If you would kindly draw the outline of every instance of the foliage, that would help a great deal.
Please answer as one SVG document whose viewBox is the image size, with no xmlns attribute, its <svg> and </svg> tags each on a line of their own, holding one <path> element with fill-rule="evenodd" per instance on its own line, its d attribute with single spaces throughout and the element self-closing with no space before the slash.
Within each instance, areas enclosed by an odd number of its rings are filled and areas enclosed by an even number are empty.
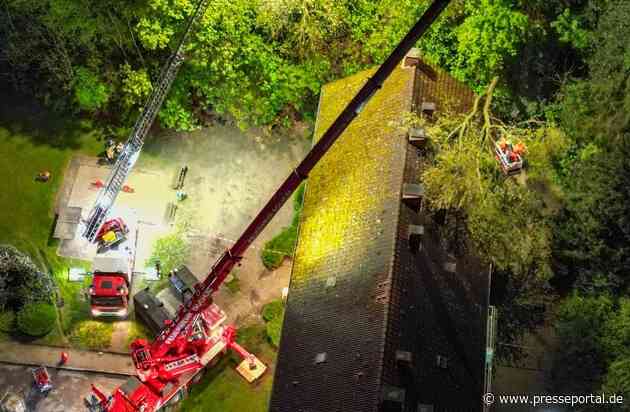
<svg viewBox="0 0 630 412">
<path fill-rule="evenodd" d="M 302 209 L 303 201 L 304 203 L 304 198 L 306 183 L 302 183 L 296 190 L 294 194 L 293 201 L 293 209 L 295 213 L 299 213 Z"/>
<path fill-rule="evenodd" d="M 587 30 L 583 29 L 579 19 L 575 16 L 571 14 L 571 10 L 567 7 L 558 17 L 555 21 L 550 24 L 555 29 L 559 35 L 560 41 L 573 44 L 571 45 L 577 49 L 584 49 L 589 46 L 590 34 Z"/>
<path fill-rule="evenodd" d="M 8 245 L 0 245 L 0 307 L 6 307 L 12 309 L 18 309 L 26 304 L 38 301 L 50 301 L 53 293 L 53 284 L 49 275 L 37 268 L 30 258 L 13 247 Z"/>
<path fill-rule="evenodd" d="M 630 118 L 626 115 L 630 110 L 630 101 L 627 90 L 630 79 L 630 45 L 625 40 L 625 23 L 630 17 L 630 3 L 623 1 L 614 1 L 602 13 L 592 37 L 593 46 L 591 54 L 587 60 L 590 75 L 588 79 L 567 84 L 560 98 L 562 102 L 560 117 L 563 125 L 579 143 L 586 144 L 595 137 L 598 142 L 614 140 L 618 143 L 619 136 L 627 131 L 630 124 Z"/>
<path fill-rule="evenodd" d="M 152 86 L 150 76 L 146 69 L 133 70 L 129 64 L 125 63 L 121 69 L 122 84 L 121 89 L 123 97 L 122 98 L 124 104 L 129 107 L 137 107 L 143 105 L 152 90 Z"/>
<path fill-rule="evenodd" d="M 528 129 L 479 123 L 474 119 L 478 114 L 474 110 L 468 115 L 445 113 L 432 125 L 427 125 L 435 155 L 422 173 L 421 179 L 425 187 L 427 203 L 432 210 L 458 211 L 466 217 L 466 226 L 469 236 L 482 256 L 499 270 L 511 272 L 514 276 L 529 276 L 533 273 L 540 279 L 548 279 L 550 275 L 549 261 L 551 242 L 551 227 L 546 215 L 552 212 L 549 207 L 545 208 L 545 194 L 556 189 L 552 181 L 552 161 L 566 149 L 566 141 L 558 130 L 548 128 Z M 525 143 L 529 149 L 527 158 L 532 160 L 528 167 L 526 185 L 514 179 L 505 179 L 494 157 L 493 144 L 492 129 L 496 129 L 501 136 Z M 490 114 L 484 113 L 485 118 L 490 119 Z"/>
<path fill-rule="evenodd" d="M 264 305 L 262 312 L 262 316 L 265 321 L 268 322 L 278 317 L 283 317 L 284 311 L 284 306 L 283 302 L 279 300 L 276 300 Z"/>
<path fill-rule="evenodd" d="M 485 263 L 492 263 L 495 274 L 493 293 L 495 302 L 505 314 L 499 326 L 499 338 L 504 342 L 513 342 L 543 321 L 540 310 L 552 297 L 548 282 L 551 277 L 552 221 L 562 203 L 562 193 L 555 181 L 554 163 L 566 152 L 568 143 L 564 134 L 555 128 L 544 125 L 536 127 L 534 122 L 526 127 L 507 125 L 494 120 L 489 110 L 495 81 L 484 94 L 483 109 L 479 112 L 481 97 L 476 101 L 470 114 L 461 114 L 445 111 L 431 125 L 414 116 L 403 120 L 402 124 L 411 122 L 426 128 L 430 139 L 430 150 L 424 161 L 420 178 L 424 186 L 426 203 L 431 213 L 447 215 L 447 221 L 439 226 L 447 247 L 455 254 L 463 253 L 470 247 Z M 519 177 L 505 178 L 494 156 L 494 141 L 500 138 L 526 143 L 528 166 Z M 510 350 L 498 354 L 504 358 L 518 355 Z M 457 226 L 463 226 L 464 235 L 460 235 L 461 231 Z M 449 232 L 454 223 L 455 229 Z"/>
<path fill-rule="evenodd" d="M 159 117 L 164 126 L 187 130 L 198 128 L 200 115 L 207 111 L 234 117 L 240 125 L 287 124 L 298 118 L 313 119 L 321 84 L 344 75 L 348 75 L 382 61 L 426 9 L 431 2 L 410 0 L 282 0 L 276 1 L 220 0 L 209 7 L 187 46 L 185 62 Z M 68 85 L 77 82 L 95 87 L 81 87 L 78 100 L 87 111 L 102 110 L 119 122 L 129 122 L 149 84 L 149 77 L 156 79 L 159 69 L 177 43 L 186 19 L 194 9 L 194 0 L 161 0 L 121 3 L 114 0 L 105 0 L 94 5 L 66 0 L 44 0 L 34 3 L 12 0 L 8 2 L 6 17 L 0 23 L 0 36 L 8 40 L 4 58 L 13 69 L 14 83 L 30 83 L 45 91 L 45 98 L 52 102 L 63 102 L 61 90 L 67 91 Z M 558 31 L 575 33 L 572 21 L 558 16 L 563 8 L 503 0 L 462 0 L 451 4 L 418 45 L 429 59 L 445 67 L 474 86 L 482 85 L 499 73 L 520 51 L 525 38 L 539 22 L 529 18 L 543 15 L 545 25 L 557 20 Z M 591 14 L 574 7 L 570 9 L 588 30 Z M 28 79 L 30 73 L 40 73 L 43 79 Z M 526 70 L 537 63 L 530 62 Z M 539 44 L 548 40 L 541 37 Z"/>
<path fill-rule="evenodd" d="M 24 305 L 19 311 L 17 315 L 17 326 L 20 332 L 28 335 L 37 337 L 45 335 L 51 331 L 55 327 L 57 316 L 56 308 L 52 304 L 40 302 L 41 303 L 29 303 Z"/>
<path fill-rule="evenodd" d="M 282 317 L 278 317 L 273 319 L 266 324 L 266 333 L 268 338 L 270 342 L 274 347 L 278 348 L 280 343 L 282 329 L 283 319 Z"/>
<path fill-rule="evenodd" d="M 143 339 L 148 340 L 153 337 L 151 332 L 144 323 L 136 320 L 132 320 L 129 324 L 129 329 L 127 337 L 127 342 L 130 346 L 130 344 L 137 339 Z"/>
<path fill-rule="evenodd" d="M 106 349 L 110 346 L 113 329 L 113 323 L 91 320 L 86 320 L 76 324 L 69 336 L 71 343 L 76 347 L 81 349 L 98 350 L 102 350 Z"/>
<path fill-rule="evenodd" d="M 75 69 L 74 88 L 74 98 L 79 107 L 83 110 L 94 112 L 102 109 L 109 99 L 110 91 L 107 85 L 100 81 L 95 73 L 84 67 L 79 67 Z"/>
<path fill-rule="evenodd" d="M 455 68 L 455 74 L 462 78 L 476 84 L 487 85 L 493 77 L 501 72 L 507 60 L 516 56 L 520 45 L 523 41 L 528 29 L 528 17 L 514 8 L 509 0 L 481 0 L 467 2 L 466 7 L 469 16 L 456 30 L 458 41 Z"/>
<path fill-rule="evenodd" d="M 603 392 L 616 394 L 622 396 L 625 401 L 630 395 L 630 357 L 626 357 L 615 361 L 610 364 L 602 389 Z M 630 409 L 627 402 L 619 406 L 621 411 L 629 411 Z"/>
<path fill-rule="evenodd" d="M 609 295 L 588 296 L 575 293 L 563 302 L 558 311 L 557 330 L 559 341 L 562 351 L 558 352 L 554 365 L 554 381 L 558 389 L 575 393 L 593 392 L 600 389 L 609 391 L 619 394 L 627 394 L 630 388 L 627 370 L 622 369 L 630 360 L 630 299 L 623 298 L 616 302 Z"/>
<path fill-rule="evenodd" d="M 0 312 L 0 332 L 9 333 L 13 332 L 15 330 L 16 324 L 15 325 L 16 317 L 15 312 L 11 310 L 5 310 Z"/>
<path fill-rule="evenodd" d="M 279 300 L 268 303 L 264 306 L 262 312 L 262 316 L 266 324 L 266 334 L 269 341 L 275 348 L 279 347 L 280 337 L 281 337 L 282 325 L 285 311 L 283 302 Z"/>
<path fill-rule="evenodd" d="M 190 253 L 190 245 L 181 231 L 176 231 L 176 232 L 157 240 L 153 246 L 152 254 L 147 263 L 148 266 L 154 266 L 158 261 L 160 265 L 162 273 L 168 273 L 179 266 L 183 265 Z"/>
<path fill-rule="evenodd" d="M 305 184 L 301 184 L 296 191 L 293 198 L 293 203 L 294 215 L 290 226 L 283 228 L 281 232 L 265 244 L 261 253 L 261 258 L 264 265 L 267 269 L 272 270 L 276 269 L 280 267 L 285 258 L 293 256 L 297 239 L 299 220 L 303 202 Z"/>
<path fill-rule="evenodd" d="M 225 282 L 225 285 L 231 294 L 236 294 L 240 289 L 240 281 L 236 275 L 235 271 L 233 271 L 231 280 Z"/>
</svg>

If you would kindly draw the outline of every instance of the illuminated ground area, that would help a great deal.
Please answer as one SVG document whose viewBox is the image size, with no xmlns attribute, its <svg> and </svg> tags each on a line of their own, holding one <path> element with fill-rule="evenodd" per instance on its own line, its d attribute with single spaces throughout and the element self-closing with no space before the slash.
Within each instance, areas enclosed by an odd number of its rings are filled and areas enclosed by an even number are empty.
<svg viewBox="0 0 630 412">
<path fill-rule="evenodd" d="M 167 188 L 176 169 L 185 162 L 190 169 L 186 185 L 189 198 L 181 204 L 180 213 L 191 215 L 194 225 L 192 233 L 193 253 L 189 260 L 190 266 L 198 277 L 205 275 L 215 257 L 245 226 L 284 177 L 301 158 L 310 144 L 304 139 L 256 140 L 251 136 L 226 126 L 202 130 L 190 135 L 164 135 L 149 143 L 140 159 L 138 171 L 128 183 L 137 191 L 132 194 L 121 193 L 122 206 L 127 201 L 148 209 L 147 217 L 137 216 L 140 222 L 159 222 L 166 200 L 174 201 L 174 191 Z M 93 322 L 87 317 L 88 307 L 85 297 L 85 282 L 68 282 L 68 267 L 73 266 L 89 267 L 89 263 L 58 257 L 59 242 L 52 239 L 55 201 L 63 182 L 63 175 L 72 158 L 78 155 L 93 159 L 104 147 L 89 126 L 70 122 L 57 122 L 56 118 L 29 106 L 24 114 L 2 109 L 0 120 L 0 171 L 4 176 L 0 181 L 0 243 L 10 243 L 32 256 L 38 264 L 51 270 L 56 276 L 64 302 L 57 327 L 48 335 L 36 341 L 45 344 L 83 346 L 84 341 L 71 339 L 77 330 L 85 332 L 78 337 L 94 336 L 93 327 L 106 324 L 104 339 L 105 349 L 126 351 L 130 338 L 146 334 L 139 324 L 132 322 Z M 259 322 L 258 309 L 266 302 L 279 297 L 289 278 L 290 267 L 286 265 L 271 273 L 262 266 L 259 255 L 263 244 L 291 221 L 292 211 L 290 205 L 281 211 L 246 256 L 238 270 L 239 288 L 232 291 L 222 290 L 215 299 L 229 313 L 231 322 Z M 215 400 L 220 410 L 235 410 L 221 405 L 256 404 L 250 410 L 265 410 L 274 369 L 249 391 L 229 364 L 222 364 L 227 371 L 213 379 L 205 392 L 201 384 L 198 396 Z M 91 182 L 105 173 L 93 164 L 83 170 L 67 195 L 80 205 L 80 199 L 96 195 L 90 187 Z M 41 170 L 49 170 L 54 178 L 46 184 L 35 183 L 33 179 Z M 261 345 L 262 359 L 273 367 L 275 353 L 270 347 Z M 73 397 L 70 403 L 65 393 L 59 395 L 66 411 L 82 399 Z M 77 390 L 87 393 L 89 379 L 76 380 Z M 143 243 L 138 253 L 148 255 L 151 246 Z M 0 394 L 8 387 L 6 382 L 0 382 Z M 258 355 L 256 345 L 247 347 Z M 139 268 L 144 259 L 140 255 L 137 259 Z M 1 334 L 0 339 L 10 339 L 7 335 Z M 106 390 L 115 385 L 102 385 Z M 148 190 L 158 184 L 155 192 Z M 228 399 L 223 404 L 216 399 Z M 63 410 L 52 406 L 48 410 Z"/>
</svg>

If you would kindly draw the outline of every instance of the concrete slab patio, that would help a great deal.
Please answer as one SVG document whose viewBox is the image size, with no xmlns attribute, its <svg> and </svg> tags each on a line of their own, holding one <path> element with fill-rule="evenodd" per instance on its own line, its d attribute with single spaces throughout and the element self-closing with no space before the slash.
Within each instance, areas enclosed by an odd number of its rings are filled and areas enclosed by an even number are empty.
<svg viewBox="0 0 630 412">
<path fill-rule="evenodd" d="M 132 233 L 129 241 L 134 244 L 129 247 L 136 250 L 135 246 L 141 239 L 140 247 L 136 252 L 136 259 L 139 265 L 134 265 L 134 271 L 143 272 L 145 267 L 144 263 L 150 252 L 150 248 L 154 240 L 166 233 L 170 228 L 164 224 L 163 219 L 168 201 L 174 198 L 173 192 L 169 189 L 166 172 L 135 169 L 126 183 L 135 191 L 131 193 L 121 192 L 118 197 L 114 208 L 109 215 L 113 217 L 123 217 Z M 96 158 L 81 156 L 71 161 L 70 168 L 77 169 L 67 174 L 72 181 L 65 182 L 58 200 L 58 209 L 81 208 L 82 212 L 82 219 L 87 219 L 90 210 L 98 194 L 98 189 L 93 183 L 97 181 L 106 181 L 112 167 L 99 165 Z M 65 257 L 87 260 L 91 260 L 97 252 L 95 246 L 89 244 L 78 234 L 72 239 L 65 239 L 60 242 L 58 254 Z"/>
</svg>

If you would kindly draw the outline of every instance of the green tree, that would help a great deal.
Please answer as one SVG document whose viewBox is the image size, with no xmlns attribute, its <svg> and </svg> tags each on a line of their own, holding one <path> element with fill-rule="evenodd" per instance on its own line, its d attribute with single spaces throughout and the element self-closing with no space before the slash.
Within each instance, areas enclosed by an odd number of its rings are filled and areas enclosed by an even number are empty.
<svg viewBox="0 0 630 412">
<path fill-rule="evenodd" d="M 152 90 L 152 83 L 147 69 L 133 70 L 129 64 L 125 63 L 121 68 L 122 90 L 123 95 L 122 99 L 124 104 L 128 107 L 141 107 L 145 102 Z"/>
<path fill-rule="evenodd" d="M 50 276 L 37 268 L 30 258 L 13 247 L 8 245 L 0 245 L 0 308 L 13 310 L 17 310 L 26 304 L 39 301 L 51 301 L 54 289 L 54 285 Z"/>
<path fill-rule="evenodd" d="M 455 69 L 455 74 L 462 78 L 475 84 L 485 85 L 504 68 L 506 61 L 516 56 L 528 30 L 528 17 L 517 10 L 509 0 L 480 0 L 466 2 L 466 9 L 469 15 L 456 30 L 458 40 Z"/>
<path fill-rule="evenodd" d="M 74 93 L 75 101 L 82 110 L 93 112 L 103 109 L 109 98 L 110 94 L 110 89 L 106 84 L 100 81 L 95 73 L 84 67 L 77 67 L 74 80 Z"/>
<path fill-rule="evenodd" d="M 601 345 L 601 341 L 606 321 L 613 313 L 614 308 L 612 299 L 608 296 L 588 297 L 575 294 L 563 302 L 558 310 L 558 318 L 556 324 L 559 350 L 554 361 L 553 378 L 556 383 L 556 389 L 571 393 L 587 393 L 597 387 L 606 369 L 605 354 Z"/>
<path fill-rule="evenodd" d="M 154 243 L 152 254 L 147 263 L 150 265 L 154 265 L 159 262 L 163 273 L 168 273 L 184 263 L 190 254 L 190 244 L 179 231 L 159 239 Z"/>
<path fill-rule="evenodd" d="M 590 32 L 581 27 L 582 25 L 578 17 L 574 16 L 569 8 L 566 8 L 551 25 L 557 32 L 562 42 L 569 43 L 576 49 L 584 49 L 589 46 L 590 38 Z"/>
<path fill-rule="evenodd" d="M 630 357 L 626 357 L 615 361 L 609 366 L 607 374 L 604 383 L 602 387 L 602 391 L 607 394 L 614 394 L 622 396 L 624 400 L 627 400 L 630 395 Z M 627 401 L 620 405 L 616 405 L 617 410 L 625 411 L 629 411 L 630 407 Z"/>
<path fill-rule="evenodd" d="M 610 295 L 582 295 L 575 293 L 562 302 L 559 308 L 556 326 L 559 342 L 553 369 L 553 379 L 557 390 L 569 393 L 587 393 L 601 390 L 625 396 L 630 393 L 630 371 L 628 367 L 630 360 L 630 299 L 625 298 L 615 301 Z"/>
</svg>

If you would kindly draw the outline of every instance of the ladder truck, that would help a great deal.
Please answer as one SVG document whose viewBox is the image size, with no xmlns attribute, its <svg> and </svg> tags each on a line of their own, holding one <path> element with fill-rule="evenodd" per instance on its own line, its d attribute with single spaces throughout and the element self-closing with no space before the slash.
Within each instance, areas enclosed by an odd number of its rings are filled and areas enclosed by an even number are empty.
<svg viewBox="0 0 630 412">
<path fill-rule="evenodd" d="M 232 246 L 219 257 L 204 280 L 195 285 L 192 297 L 180 305 L 174 319 L 168 322 L 152 343 L 140 338 L 131 344 L 132 358 L 137 374 L 108 397 L 92 385 L 95 410 L 107 412 L 152 412 L 164 410 L 184 395 L 189 386 L 197 381 L 203 372 L 222 353 L 230 349 L 236 351 L 243 359 L 237 370 L 250 381 L 260 378 L 267 366 L 235 342 L 236 332 L 235 327 L 222 325 L 226 315 L 213 302 L 212 296 L 219 288 L 230 272 L 240 261 L 245 251 L 251 244 L 351 122 L 363 109 L 370 99 L 417 41 L 450 2 L 450 0 L 435 0 L 385 61 L 349 103 L 301 162 L 280 186 Z"/>
<path fill-rule="evenodd" d="M 100 229 L 116 199 L 138 158 L 146 137 L 162 104 L 166 97 L 184 59 L 184 48 L 187 43 L 196 24 L 202 18 L 210 0 L 200 0 L 188 20 L 184 31 L 175 50 L 170 56 L 162 70 L 156 84 L 145 105 L 141 114 L 136 121 L 127 141 L 114 164 L 106 183 L 102 187 L 88 216 L 82 227 L 82 236 L 89 241 L 94 241 Z"/>
</svg>

